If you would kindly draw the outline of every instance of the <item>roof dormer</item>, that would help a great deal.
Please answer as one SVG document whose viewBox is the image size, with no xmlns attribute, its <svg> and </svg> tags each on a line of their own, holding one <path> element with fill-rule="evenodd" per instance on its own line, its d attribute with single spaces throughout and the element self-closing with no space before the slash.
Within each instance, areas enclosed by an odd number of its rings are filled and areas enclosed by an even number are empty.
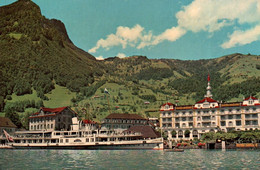
<svg viewBox="0 0 260 170">
<path fill-rule="evenodd" d="M 213 108 L 218 107 L 218 102 L 215 100 L 211 98 L 207 97 L 203 98 L 205 99 L 199 101 L 195 104 L 195 108 Z"/>
<path fill-rule="evenodd" d="M 256 98 L 252 96 L 249 96 L 251 97 L 247 97 L 245 100 L 244 98 L 243 105 L 254 105 L 259 104 L 259 99 Z"/>
<path fill-rule="evenodd" d="M 165 111 L 174 110 L 175 105 L 171 103 L 166 103 L 162 105 L 160 111 Z"/>
</svg>

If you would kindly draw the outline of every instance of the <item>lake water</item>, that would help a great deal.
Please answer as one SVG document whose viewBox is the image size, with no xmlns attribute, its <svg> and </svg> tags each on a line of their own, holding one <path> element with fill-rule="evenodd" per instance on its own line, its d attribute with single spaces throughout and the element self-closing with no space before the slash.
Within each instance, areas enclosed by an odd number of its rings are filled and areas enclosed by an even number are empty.
<svg viewBox="0 0 260 170">
<path fill-rule="evenodd" d="M 0 170 L 9 169 L 251 169 L 260 169 L 260 150 L 229 150 L 225 151 L 217 150 L 186 150 L 183 152 L 168 152 L 148 150 L 2 150 L 0 152 Z"/>
</svg>

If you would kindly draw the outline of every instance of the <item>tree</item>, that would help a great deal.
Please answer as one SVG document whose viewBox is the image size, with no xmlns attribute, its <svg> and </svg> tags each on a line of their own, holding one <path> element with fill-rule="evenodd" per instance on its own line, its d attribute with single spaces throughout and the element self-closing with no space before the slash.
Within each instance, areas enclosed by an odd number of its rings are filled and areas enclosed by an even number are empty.
<svg viewBox="0 0 260 170">
<path fill-rule="evenodd" d="M 23 127 L 22 126 L 22 123 L 21 123 L 19 115 L 15 112 L 9 112 L 5 114 L 5 117 L 7 117 L 19 128 Z"/>
</svg>

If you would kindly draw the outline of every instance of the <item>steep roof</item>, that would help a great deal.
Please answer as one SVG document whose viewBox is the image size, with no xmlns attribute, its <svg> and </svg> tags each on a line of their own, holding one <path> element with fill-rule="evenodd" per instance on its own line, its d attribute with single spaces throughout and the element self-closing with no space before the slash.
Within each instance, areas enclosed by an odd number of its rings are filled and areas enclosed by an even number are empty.
<svg viewBox="0 0 260 170">
<path fill-rule="evenodd" d="M 156 131 L 150 126 L 133 126 L 131 127 L 127 130 L 125 131 L 137 132 L 141 133 L 143 138 L 155 138 L 160 137 L 160 133 Z"/>
<path fill-rule="evenodd" d="M 6 117 L 0 117 L 0 127 L 1 127 L 16 128 L 18 127 L 8 118 Z"/>
<path fill-rule="evenodd" d="M 29 118 L 44 117 L 55 116 L 67 108 L 70 108 L 66 106 L 66 107 L 53 108 L 49 108 L 41 107 L 40 110 L 42 110 L 44 113 L 44 115 L 40 115 L 40 112 L 33 113 Z M 74 112 L 73 110 L 72 112 Z"/>
<path fill-rule="evenodd" d="M 109 115 L 104 119 L 128 119 L 141 120 L 139 119 L 143 120 L 147 120 L 141 116 L 137 114 L 122 114 L 114 113 Z"/>
<path fill-rule="evenodd" d="M 249 100 L 250 99 L 254 100 L 258 100 L 258 99 L 252 96 L 250 96 L 245 99 L 243 100 Z"/>
<path fill-rule="evenodd" d="M 45 112 L 58 113 L 62 111 L 68 107 L 51 108 L 47 108 L 43 107 L 40 109 L 43 110 Z"/>
<path fill-rule="evenodd" d="M 205 98 L 197 102 L 196 103 L 196 104 L 200 103 L 209 102 L 210 103 L 217 102 L 217 101 L 209 97 L 205 97 Z"/>
<path fill-rule="evenodd" d="M 165 105 L 174 106 L 174 104 L 173 104 L 168 102 L 168 103 L 163 104 L 162 106 L 167 106 Z"/>
</svg>

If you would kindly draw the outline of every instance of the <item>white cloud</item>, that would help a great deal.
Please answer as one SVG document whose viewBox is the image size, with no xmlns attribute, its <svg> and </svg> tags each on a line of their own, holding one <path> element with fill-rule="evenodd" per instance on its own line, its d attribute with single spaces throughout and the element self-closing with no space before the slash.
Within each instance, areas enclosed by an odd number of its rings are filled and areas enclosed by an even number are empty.
<svg viewBox="0 0 260 170">
<path fill-rule="evenodd" d="M 125 58 L 127 56 L 123 53 L 118 53 L 116 56 L 120 58 Z"/>
<path fill-rule="evenodd" d="M 260 0 L 195 0 L 189 5 L 184 7 L 182 11 L 179 11 L 176 15 L 178 22 L 178 26 L 184 29 L 189 30 L 193 32 L 206 31 L 212 33 L 221 29 L 226 26 L 231 26 L 237 23 L 239 27 L 242 26 L 243 28 L 243 24 L 247 24 L 247 26 L 252 26 L 247 30 L 243 31 L 239 30 L 234 31 L 229 37 L 229 40 L 221 45 L 222 48 L 230 48 L 239 45 L 244 45 L 259 40 L 259 35 L 258 31 L 260 24 Z"/>
<path fill-rule="evenodd" d="M 135 44 L 142 35 L 141 34 L 144 28 L 137 24 L 132 28 L 120 26 L 117 28 L 117 32 L 114 34 L 112 34 L 108 35 L 106 39 L 101 39 L 97 42 L 95 47 L 91 48 L 89 51 L 90 53 L 94 53 L 101 47 L 106 49 L 107 50 L 114 46 L 122 46 L 122 48 L 126 48 L 128 46 L 126 45 L 135 46 Z"/>
<path fill-rule="evenodd" d="M 154 46 L 164 41 L 170 41 L 172 42 L 177 40 L 181 37 L 186 34 L 187 31 L 191 31 L 195 33 L 202 31 L 209 32 L 212 38 L 214 32 L 218 31 L 227 26 L 239 27 L 245 24 L 250 27 L 248 30 L 240 31 L 237 29 L 229 36 L 227 42 L 222 43 L 222 48 L 230 48 L 239 45 L 243 45 L 259 40 L 259 37 L 253 37 L 258 36 L 257 32 L 260 25 L 260 0 L 195 0 L 190 4 L 184 7 L 175 15 L 178 21 L 178 25 L 171 28 L 167 29 L 158 35 L 153 35 L 152 30 L 146 31 L 143 27 L 138 24 L 131 28 L 122 26 L 117 27 L 116 33 L 108 35 L 105 39 L 98 40 L 95 46 L 89 50 L 90 53 L 94 53 L 101 48 L 108 50 L 112 47 L 117 46 L 122 46 L 123 49 L 129 46 L 139 49 L 150 46 Z"/>
<path fill-rule="evenodd" d="M 164 32 L 156 36 L 152 34 L 152 31 L 145 32 L 143 27 L 139 26 L 141 25 L 137 25 L 132 28 L 120 26 L 117 29 L 116 33 L 108 35 L 106 39 L 100 39 L 96 44 L 96 46 L 89 50 L 90 53 L 94 53 L 100 48 L 104 48 L 107 50 L 114 46 L 119 46 L 121 45 L 123 49 L 127 47 L 127 46 L 136 47 L 139 49 L 143 48 L 147 46 L 153 46 L 158 44 L 166 40 L 171 41 L 175 41 L 187 32 L 183 29 L 179 27 L 173 27 L 164 31 Z"/>
<path fill-rule="evenodd" d="M 143 48 L 147 46 L 152 46 L 150 45 L 154 46 L 166 40 L 171 41 L 171 42 L 175 41 L 185 34 L 186 32 L 185 30 L 179 27 L 173 27 L 171 28 L 166 30 L 161 34 L 157 36 L 154 36 L 150 35 L 148 39 L 147 37 L 147 41 L 143 41 L 138 45 L 137 49 L 139 49 Z"/>
<path fill-rule="evenodd" d="M 251 43 L 255 41 L 260 40 L 260 25 L 259 25 L 254 28 L 249 30 L 243 31 L 237 30 L 239 31 L 234 31 L 232 35 L 229 36 L 229 41 L 226 42 L 221 45 L 223 49 L 231 48 L 237 45 L 243 45 Z"/>
<path fill-rule="evenodd" d="M 184 7 L 182 11 L 179 11 L 176 15 L 178 22 L 179 26 L 186 29 L 194 32 L 203 31 L 213 32 L 221 29 L 222 27 L 234 24 L 234 21 L 239 21 L 237 22 L 241 24 L 248 23 L 259 23 L 260 15 L 259 0 L 195 0 L 189 5 Z"/>
<path fill-rule="evenodd" d="M 104 60 L 103 56 L 98 56 L 100 57 L 96 57 L 97 60 Z"/>
</svg>

